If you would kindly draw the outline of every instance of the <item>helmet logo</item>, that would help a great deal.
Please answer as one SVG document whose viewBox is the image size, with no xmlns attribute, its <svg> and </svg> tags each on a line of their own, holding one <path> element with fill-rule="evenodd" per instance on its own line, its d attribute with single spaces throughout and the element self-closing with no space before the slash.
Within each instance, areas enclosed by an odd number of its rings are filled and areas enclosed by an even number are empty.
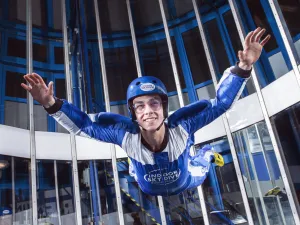
<svg viewBox="0 0 300 225">
<path fill-rule="evenodd" d="M 145 83 L 141 85 L 140 88 L 142 91 L 151 91 L 155 89 L 155 85 L 151 83 Z"/>
</svg>

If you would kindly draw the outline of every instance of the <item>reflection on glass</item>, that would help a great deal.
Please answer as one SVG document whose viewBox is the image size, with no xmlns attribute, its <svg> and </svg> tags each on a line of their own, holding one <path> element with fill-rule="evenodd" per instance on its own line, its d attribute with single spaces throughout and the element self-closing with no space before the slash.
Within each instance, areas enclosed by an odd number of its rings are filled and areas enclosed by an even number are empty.
<svg viewBox="0 0 300 225">
<path fill-rule="evenodd" d="M 173 196 L 163 197 L 166 216 L 168 223 L 173 224 L 182 224 L 186 225 L 193 224 L 201 225 L 204 224 L 202 212 L 197 188 L 191 188 L 177 195 Z"/>
<path fill-rule="evenodd" d="M 287 163 L 290 174 L 292 179 L 292 182 L 299 202 L 300 200 L 300 182 L 299 178 L 300 178 L 299 174 L 300 164 L 300 135 L 299 137 L 300 131 L 300 105 L 299 103 L 279 113 L 272 118 L 274 126 L 277 132 L 277 137 L 280 142 L 280 145 L 284 154 L 285 159 Z"/>
<path fill-rule="evenodd" d="M 283 15 L 289 31 L 292 37 L 298 56 L 299 58 L 300 56 L 300 22 L 298 19 L 294 19 L 299 16 L 300 12 L 300 2 L 297 0 L 278 0 L 279 5 L 281 9 Z M 299 64 L 300 62 L 296 62 Z"/>
<path fill-rule="evenodd" d="M 216 19 L 214 19 L 205 23 L 204 25 L 207 35 L 208 42 L 211 49 L 212 57 L 214 61 L 215 69 L 216 67 L 217 78 L 220 79 L 223 73 L 227 68 L 231 66 L 228 57 L 222 37 L 217 23 L 218 23 Z"/>
<path fill-rule="evenodd" d="M 282 45 L 282 38 L 274 32 L 278 32 L 278 28 L 276 28 L 276 23 L 267 2 L 247 0 L 245 1 L 238 2 L 239 9 L 245 29 L 248 31 L 253 30 L 257 27 L 262 27 L 266 29 L 268 34 L 271 34 L 272 37 L 269 41 L 265 46 L 259 61 L 256 63 L 261 87 L 263 87 L 267 85 L 288 72 L 291 68 L 286 52 Z"/>
<path fill-rule="evenodd" d="M 158 1 L 146 0 L 142 1 L 131 1 L 131 7 L 136 29 L 142 29 L 148 26 L 153 26 L 162 23 L 162 18 L 159 3 Z M 169 20 L 168 6 L 167 8 L 166 1 L 163 1 L 164 8 L 167 20 L 168 18 Z"/>
<path fill-rule="evenodd" d="M 20 87 L 21 83 L 25 83 L 26 82 L 23 77 L 25 70 L 19 70 L 19 68 L 8 67 L 4 74 L 5 79 L 4 88 L 4 96 L 0 95 L 1 100 L 5 103 L 2 109 L 3 115 L 1 119 L 3 124 L 24 129 L 28 129 L 28 125 L 27 94 L 25 90 Z"/>
<path fill-rule="evenodd" d="M 277 224 L 294 224 L 293 218 L 279 169 L 270 138 L 265 122 L 261 122 L 251 126 L 235 133 L 234 136 L 234 140 L 244 180 L 249 201 L 251 204 L 251 210 L 257 223 L 263 224 L 268 222 L 270 225 Z"/>
<path fill-rule="evenodd" d="M 57 161 L 57 178 L 58 184 L 59 202 L 61 221 L 62 225 L 71 225 L 76 224 L 75 213 L 74 197 L 73 190 L 72 169 L 71 162 L 69 161 Z"/>
<path fill-rule="evenodd" d="M 101 216 L 100 217 L 99 221 L 105 224 L 111 225 L 119 223 L 118 222 L 118 217 L 116 200 L 114 180 L 113 181 L 112 161 L 110 160 L 97 160 L 94 167 L 95 169 L 95 173 L 97 174 L 96 179 L 97 185 L 96 183 L 96 188 L 98 187 L 97 194 L 101 196 L 99 196 L 100 202 L 98 206 L 99 208 L 97 214 Z"/>
<path fill-rule="evenodd" d="M 0 155 L 0 224 L 12 224 L 13 218 L 12 219 L 13 213 L 13 201 L 12 197 L 13 193 L 13 189 L 12 170 L 12 157 Z"/>
<path fill-rule="evenodd" d="M 197 27 L 183 33 L 182 35 L 185 46 L 185 51 L 186 49 L 188 59 L 192 74 L 194 83 L 195 85 L 211 80 L 211 77 L 208 64 L 205 53 L 200 35 L 199 28 Z"/>
<path fill-rule="evenodd" d="M 129 162 L 127 157 L 123 159 L 119 159 L 117 163 L 122 197 L 123 209 L 124 217 L 126 225 L 135 224 L 151 225 L 154 223 L 161 223 L 160 214 L 156 197 L 148 195 L 142 192 L 138 186 L 138 185 L 134 178 L 130 176 L 129 171 Z"/>
<path fill-rule="evenodd" d="M 173 72 L 171 61 L 168 48 L 166 39 L 162 39 L 154 42 L 146 43 L 140 46 L 140 53 L 142 60 L 144 71 L 145 76 L 153 76 L 158 78 L 164 83 L 166 87 L 168 92 L 176 92 L 176 87 Z M 169 98 L 170 103 L 169 104 L 169 111 L 173 111 L 179 108 L 179 103 L 178 96 L 174 94 L 173 98 Z M 185 89 L 185 83 L 180 65 L 177 63 L 178 74 L 179 76 L 181 87 Z M 171 38 L 173 46 L 175 46 L 175 42 L 174 38 Z M 174 53 L 176 56 L 176 50 L 174 47 Z"/>
<path fill-rule="evenodd" d="M 92 222 L 94 221 L 93 208 L 92 204 L 91 187 L 90 170 L 88 161 L 78 161 L 78 170 L 80 194 L 81 206 L 82 220 L 83 225 L 87 225 Z"/>
<path fill-rule="evenodd" d="M 57 199 L 55 188 L 54 161 L 38 160 L 37 163 L 37 206 L 38 220 L 38 224 L 42 225 L 46 223 L 54 224 L 58 224 L 58 217 L 57 204 L 56 197 Z"/>
<path fill-rule="evenodd" d="M 234 52 L 234 60 L 237 61 L 238 61 L 238 57 L 237 56 L 238 51 L 243 49 L 242 43 L 241 43 L 240 39 L 235 22 L 231 10 L 229 10 L 223 14 L 224 23 L 225 23 L 228 35 L 229 35 L 231 44 Z M 253 83 L 252 79 L 250 79 L 247 83 L 246 85 L 247 89 L 249 95 L 255 92 L 254 84 Z"/>
<path fill-rule="evenodd" d="M 233 162 L 232 156 L 230 150 L 229 144 L 227 138 L 223 138 L 216 140 L 214 140 L 208 143 L 203 143 L 195 149 L 199 149 L 205 144 L 209 144 L 213 146 L 214 150 L 223 156 L 225 164 L 223 167 L 218 167 L 214 164 L 212 164 L 209 174 L 202 186 L 203 188 L 208 216 L 211 224 L 247 224 L 247 218 L 245 209 L 236 173 Z"/>
<path fill-rule="evenodd" d="M 14 160 L 14 164 L 15 166 L 14 170 L 15 190 L 15 212 L 14 225 L 28 225 L 32 224 L 32 206 L 30 192 L 31 192 L 30 181 L 30 172 L 29 170 L 30 160 L 21 158 L 16 158 L 15 156 Z"/>
</svg>

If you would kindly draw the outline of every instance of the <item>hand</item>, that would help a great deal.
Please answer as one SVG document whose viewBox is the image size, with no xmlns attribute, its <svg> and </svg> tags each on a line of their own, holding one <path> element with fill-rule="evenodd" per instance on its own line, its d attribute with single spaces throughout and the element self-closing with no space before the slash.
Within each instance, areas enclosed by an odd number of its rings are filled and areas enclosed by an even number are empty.
<svg viewBox="0 0 300 225">
<path fill-rule="evenodd" d="M 55 100 L 53 96 L 53 84 L 52 80 L 48 85 L 48 88 L 41 76 L 35 73 L 31 73 L 33 74 L 28 74 L 24 76 L 24 78 L 30 85 L 30 86 L 23 83 L 21 85 L 24 89 L 30 92 L 34 100 L 38 101 L 38 102 L 46 108 L 48 108 L 54 104 Z"/>
<path fill-rule="evenodd" d="M 266 30 L 259 27 L 254 31 L 252 31 L 246 36 L 245 41 L 244 50 L 238 52 L 239 62 L 240 60 L 239 67 L 246 70 L 250 70 L 253 64 L 257 61 L 261 54 L 263 46 L 268 42 L 271 36 L 269 35 L 266 37 L 260 42 L 261 37 L 263 36 Z"/>
</svg>

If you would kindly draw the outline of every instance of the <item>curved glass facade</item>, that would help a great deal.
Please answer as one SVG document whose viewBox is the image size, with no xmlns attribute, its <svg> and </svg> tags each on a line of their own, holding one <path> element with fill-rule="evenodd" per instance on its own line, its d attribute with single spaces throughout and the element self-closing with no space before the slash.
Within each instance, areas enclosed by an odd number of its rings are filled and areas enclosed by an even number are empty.
<svg viewBox="0 0 300 225">
<path fill-rule="evenodd" d="M 0 6 L 0 225 L 50 224 L 59 225 L 119 224 L 123 225 L 154 224 L 232 224 L 279 225 L 300 224 L 300 180 L 298 174 L 300 170 L 300 66 L 300 23 L 296 18 L 300 10 L 300 3 L 296 0 L 155 0 L 1 0 Z M 70 101 L 83 111 L 90 114 L 109 111 L 127 116 L 126 91 L 130 82 L 138 76 L 156 76 L 165 83 L 168 91 L 170 113 L 190 103 L 215 97 L 215 85 L 213 81 L 221 78 L 223 71 L 237 62 L 237 51 L 241 49 L 245 34 L 259 26 L 265 27 L 272 36 L 254 67 L 253 73 L 239 101 L 224 115 L 195 134 L 195 151 L 205 144 L 211 144 L 225 159 L 225 167 L 212 167 L 206 180 L 201 187 L 187 190 L 177 196 L 159 197 L 149 196 L 142 192 L 135 181 L 130 175 L 128 158 L 122 149 L 81 137 L 71 135 L 48 115 L 40 104 L 34 101 L 20 86 L 26 73 L 33 71 L 41 75 L 46 83 L 53 81 L 55 96 Z"/>
</svg>

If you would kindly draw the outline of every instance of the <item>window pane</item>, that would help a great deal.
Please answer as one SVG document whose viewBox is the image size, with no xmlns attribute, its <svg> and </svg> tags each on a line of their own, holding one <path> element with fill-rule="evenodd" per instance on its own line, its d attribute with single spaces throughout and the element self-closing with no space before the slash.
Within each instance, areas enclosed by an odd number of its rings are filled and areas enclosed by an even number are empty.
<svg viewBox="0 0 300 225">
<path fill-rule="evenodd" d="M 18 158 L 14 157 L 15 171 L 14 176 L 15 180 L 15 217 L 14 224 L 32 224 L 32 206 L 30 192 L 31 192 L 30 179 L 30 173 L 29 168 L 30 162 L 28 159 Z"/>
<path fill-rule="evenodd" d="M 123 211 L 126 225 L 131 225 L 133 220 L 133 224 L 151 225 L 155 222 L 160 224 L 161 222 L 160 214 L 158 204 L 157 197 L 148 195 L 141 191 L 137 183 L 134 178 L 130 176 L 129 171 L 129 165 L 128 158 L 118 159 L 118 170 L 121 189 L 123 207 Z"/>
<path fill-rule="evenodd" d="M 209 20 L 211 21 L 205 23 L 204 26 L 207 32 L 208 41 L 210 48 L 211 46 L 211 51 L 216 69 L 216 71 L 218 75 L 219 80 L 221 76 L 226 69 L 231 66 L 228 58 L 222 38 L 221 33 L 220 33 L 216 19 L 213 20 Z"/>
<path fill-rule="evenodd" d="M 7 55 L 10 56 L 18 57 L 22 58 L 26 58 L 26 42 L 25 40 L 21 40 L 13 38 L 8 38 L 7 49 Z"/>
<path fill-rule="evenodd" d="M 276 22 L 274 17 L 272 14 L 267 2 L 263 1 L 257 1 L 247 0 L 245 1 L 238 2 L 238 6 L 241 16 L 245 30 L 248 31 L 254 30 L 257 27 L 262 27 L 266 29 L 267 33 L 271 35 L 272 38 L 269 41 L 265 46 L 259 61 L 256 64 L 257 68 L 261 87 L 265 86 L 282 76 L 292 69 L 286 52 L 282 44 L 282 40 L 281 36 L 276 34 L 279 32 L 276 26 Z"/>
<path fill-rule="evenodd" d="M 38 224 L 42 225 L 47 222 L 54 224 L 58 224 L 58 215 L 56 199 L 57 198 L 56 193 L 55 186 L 54 163 L 53 161 L 37 160 L 37 200 L 38 220 Z"/>
<path fill-rule="evenodd" d="M 208 64 L 203 46 L 198 27 L 197 27 L 183 33 L 182 35 L 185 46 L 185 50 L 186 50 L 189 63 L 191 69 L 192 75 L 194 82 L 195 85 L 202 83 L 206 81 L 211 80 L 211 77 Z"/>
<path fill-rule="evenodd" d="M 204 224 L 202 212 L 197 188 L 191 188 L 177 195 L 167 197 L 163 197 L 165 211 L 168 223 L 173 224 L 198 224 L 200 225 Z"/>
<path fill-rule="evenodd" d="M 162 80 L 162 81 L 165 85 L 168 91 L 169 92 L 176 91 L 176 89 L 171 62 L 168 49 L 167 42 L 165 39 L 161 40 L 141 45 L 141 53 L 143 60 L 145 75 L 150 76 L 154 76 Z M 185 83 L 183 78 L 182 73 L 179 72 L 179 76 L 181 73 L 180 80 L 181 84 L 184 85 Z"/>
<path fill-rule="evenodd" d="M 1 155 L 0 156 L 0 224 L 12 224 L 12 220 L 13 202 L 12 197 L 13 193 L 12 180 L 12 157 Z"/>
<path fill-rule="evenodd" d="M 137 72 L 133 49 L 132 47 L 125 47 L 121 48 L 113 48 L 105 49 L 105 55 L 106 67 L 108 83 L 108 87 L 116 87 L 114 88 L 109 88 L 110 101 L 117 101 L 126 100 L 126 95 L 127 89 L 131 81 L 137 78 Z"/>
<path fill-rule="evenodd" d="M 234 136 L 234 142 L 238 155 L 249 201 L 251 204 L 251 210 L 253 215 L 255 215 L 255 220 L 265 222 L 271 224 L 294 224 L 293 218 L 291 210 L 284 187 L 272 144 L 265 122 L 261 122 L 251 126 L 235 133 Z M 278 192 L 274 192 L 278 189 Z"/>
<path fill-rule="evenodd" d="M 5 96 L 3 96 L 4 104 L 4 119 L 3 124 L 20 128 L 27 129 L 28 116 L 27 101 L 26 97 L 27 95 L 26 91 L 20 87 L 21 83 L 26 83 L 23 77 L 24 74 L 10 71 L 6 71 L 5 83 L 4 90 Z"/>
<path fill-rule="evenodd" d="M 299 178 L 300 164 L 300 135 L 299 137 L 300 131 L 300 105 L 299 103 L 279 113 L 272 118 L 274 122 L 274 126 L 277 132 L 278 137 L 277 137 L 281 144 L 281 149 L 287 163 L 290 174 L 291 174 L 292 182 L 298 198 L 298 201 L 300 201 L 300 182 Z"/>
<path fill-rule="evenodd" d="M 63 225 L 71 225 L 76 224 L 75 213 L 74 195 L 73 188 L 72 170 L 71 161 L 57 161 L 57 175 L 58 185 L 59 199 L 60 211 L 61 221 Z"/>
<path fill-rule="evenodd" d="M 135 29 L 140 29 L 144 28 L 148 26 L 154 25 L 162 23 L 162 18 L 158 1 L 146 0 L 142 0 L 144 1 L 133 1 L 131 2 L 132 12 L 135 24 Z M 167 19 L 169 19 L 168 6 L 167 8 L 166 1 L 163 1 L 164 8 Z"/>
<path fill-rule="evenodd" d="M 33 60 L 36 61 L 43 62 L 47 62 L 47 58 L 48 50 L 46 45 L 36 44 L 38 43 L 33 43 L 32 47 L 33 53 Z"/>
<path fill-rule="evenodd" d="M 237 177 L 229 145 L 227 138 L 222 138 L 214 140 L 196 146 L 197 151 L 206 144 L 211 145 L 214 149 L 217 152 L 223 156 L 225 164 L 223 167 L 219 167 L 214 164 L 211 165 L 208 176 L 202 186 L 205 198 L 206 205 L 210 222 L 210 224 L 244 224 L 248 221 Z"/>
<path fill-rule="evenodd" d="M 64 52 L 63 47 L 54 47 L 54 56 L 55 64 L 64 64 Z"/>
<path fill-rule="evenodd" d="M 174 2 L 176 10 L 177 16 L 178 17 L 180 17 L 189 12 L 193 11 L 193 6 L 192 1 L 188 0 L 175 0 Z"/>
<path fill-rule="evenodd" d="M 237 55 L 239 50 L 243 50 L 243 46 L 241 42 L 233 16 L 231 10 L 228 10 L 227 12 L 223 14 L 223 18 L 226 26 L 227 32 L 230 38 L 230 42 L 232 46 L 235 56 L 235 61 L 237 61 L 239 60 Z M 246 85 L 247 89 L 249 95 L 255 92 L 255 88 L 252 79 L 250 79 L 247 83 Z"/>
<path fill-rule="evenodd" d="M 297 50 L 298 56 L 300 59 L 300 22 L 298 19 L 294 19 L 299 17 L 300 11 L 300 4 L 299 0 L 278 0 L 279 5 L 280 7 L 286 23 L 295 45 L 296 50 Z M 300 62 L 296 62 L 299 64 Z"/>
</svg>

